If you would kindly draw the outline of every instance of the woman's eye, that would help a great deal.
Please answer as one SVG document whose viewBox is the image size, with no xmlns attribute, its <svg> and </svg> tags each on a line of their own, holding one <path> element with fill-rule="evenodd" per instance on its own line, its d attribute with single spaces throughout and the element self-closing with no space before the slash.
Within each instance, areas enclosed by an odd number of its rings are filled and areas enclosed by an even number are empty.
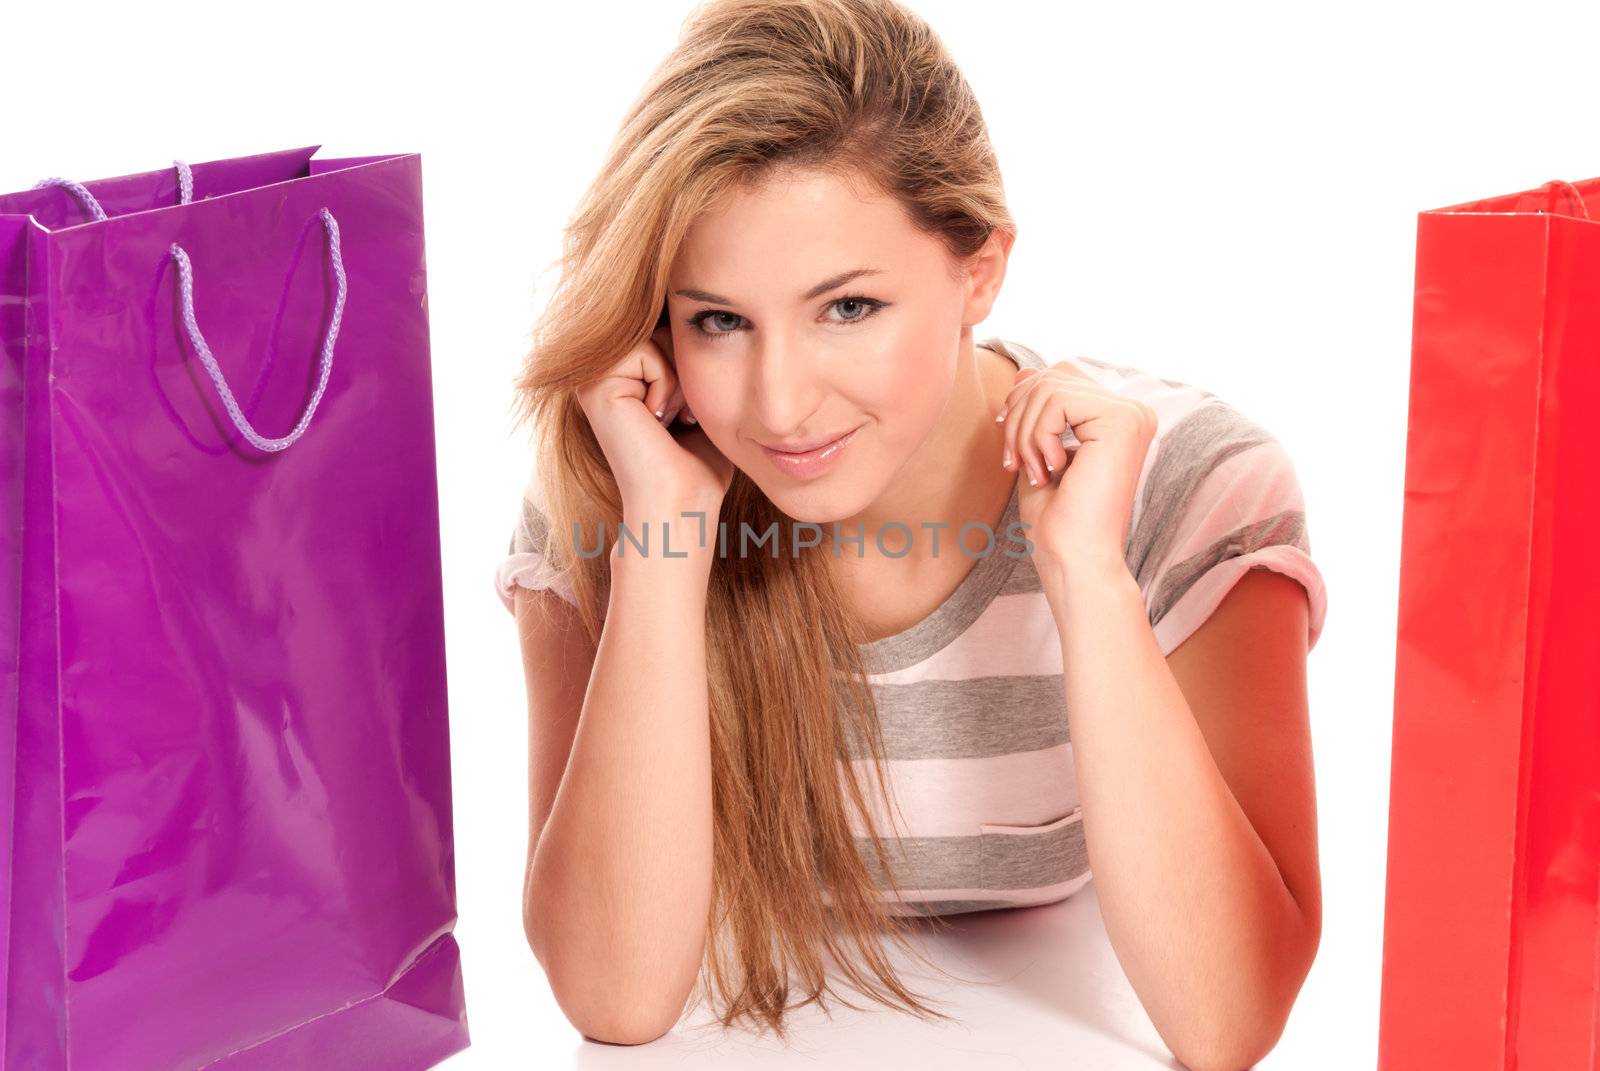
<svg viewBox="0 0 1600 1071">
<path fill-rule="evenodd" d="M 843 319 L 835 322 L 852 323 L 866 319 L 883 307 L 886 303 L 860 296 L 848 296 L 834 301 L 830 307 L 839 310 L 843 315 Z"/>
<path fill-rule="evenodd" d="M 714 338 L 735 333 L 742 318 L 735 314 L 724 311 L 707 310 L 690 318 L 689 324 L 705 336 Z M 708 320 L 712 321 L 714 327 L 710 330 L 705 326 Z"/>
</svg>

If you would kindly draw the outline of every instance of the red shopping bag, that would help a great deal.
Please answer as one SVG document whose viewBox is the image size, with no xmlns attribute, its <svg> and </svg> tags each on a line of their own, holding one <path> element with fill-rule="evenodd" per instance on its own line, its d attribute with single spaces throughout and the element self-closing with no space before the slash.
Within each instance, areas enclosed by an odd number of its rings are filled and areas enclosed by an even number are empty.
<svg viewBox="0 0 1600 1071">
<path fill-rule="evenodd" d="M 1600 516 L 1600 184 L 1600 177 L 1424 212 L 1419 215 L 1397 645 L 1379 1061 L 1381 1071 L 1594 1071 L 1600 940 L 1600 747 L 1600 571 L 1594 531 Z"/>
</svg>

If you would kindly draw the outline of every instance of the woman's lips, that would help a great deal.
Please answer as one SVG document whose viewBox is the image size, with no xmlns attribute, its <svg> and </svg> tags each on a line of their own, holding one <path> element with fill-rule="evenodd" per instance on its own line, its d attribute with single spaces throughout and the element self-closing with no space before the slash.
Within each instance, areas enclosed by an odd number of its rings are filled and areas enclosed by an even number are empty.
<svg viewBox="0 0 1600 1071">
<path fill-rule="evenodd" d="M 777 469 L 795 478 L 806 480 L 818 477 L 831 468 L 856 433 L 859 427 L 827 443 L 807 451 L 796 453 L 782 452 L 762 444 L 762 449 Z"/>
</svg>

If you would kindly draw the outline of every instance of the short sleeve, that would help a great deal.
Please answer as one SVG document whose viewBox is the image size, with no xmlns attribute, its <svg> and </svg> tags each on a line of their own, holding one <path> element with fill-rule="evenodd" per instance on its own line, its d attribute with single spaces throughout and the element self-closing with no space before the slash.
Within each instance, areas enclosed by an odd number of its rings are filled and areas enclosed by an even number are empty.
<svg viewBox="0 0 1600 1071">
<path fill-rule="evenodd" d="M 1269 569 L 1299 581 L 1308 594 L 1308 651 L 1316 644 L 1324 624 L 1327 598 L 1322 575 L 1312 558 L 1305 503 L 1293 462 L 1280 442 L 1236 409 L 1214 399 L 1166 430 L 1142 488 L 1142 506 L 1130 533 L 1129 562 L 1144 592 L 1152 628 L 1163 654 L 1170 654 L 1208 618 L 1241 576 L 1250 569 Z"/>
<path fill-rule="evenodd" d="M 567 602 L 576 605 L 576 598 L 568 580 L 548 559 L 546 553 L 549 541 L 549 524 L 538 482 L 534 475 L 525 488 L 506 554 L 496 569 L 495 584 L 497 593 L 508 612 L 515 613 L 514 588 L 518 586 L 534 590 L 550 589 Z"/>
</svg>

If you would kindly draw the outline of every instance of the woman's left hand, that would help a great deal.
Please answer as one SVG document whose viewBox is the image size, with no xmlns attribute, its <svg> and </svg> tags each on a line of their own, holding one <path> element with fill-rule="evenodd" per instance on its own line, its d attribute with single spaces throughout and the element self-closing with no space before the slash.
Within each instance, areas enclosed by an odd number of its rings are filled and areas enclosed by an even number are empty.
<svg viewBox="0 0 1600 1071">
<path fill-rule="evenodd" d="M 1019 471 L 1019 514 L 1034 548 L 1035 565 L 1125 567 L 1125 546 L 1137 484 L 1157 426 L 1157 415 L 1150 405 L 1105 388 L 1069 362 L 1058 362 L 1042 370 L 1021 369 L 1000 413 L 1005 426 L 1006 452 L 1001 461 L 1008 470 Z M 1079 445 L 1072 449 L 1062 446 L 1061 435 L 1070 428 Z"/>
</svg>

